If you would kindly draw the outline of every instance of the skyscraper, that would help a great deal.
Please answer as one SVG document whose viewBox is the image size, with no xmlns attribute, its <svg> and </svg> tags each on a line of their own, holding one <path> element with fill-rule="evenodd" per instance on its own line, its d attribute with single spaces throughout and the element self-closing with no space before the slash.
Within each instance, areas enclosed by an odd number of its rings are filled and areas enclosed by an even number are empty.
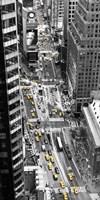
<svg viewBox="0 0 100 200">
<path fill-rule="evenodd" d="M 18 53 L 17 30 L 17 25 L 16 4 L 16 0 L 0 0 L 0 64 L 0 119 L 0 199 L 5 200 L 14 200 L 21 199 L 24 191 L 23 168 L 23 162 L 22 141 L 22 128 L 20 105 L 20 99 L 19 76 L 19 62 Z"/>
<path fill-rule="evenodd" d="M 62 29 L 63 21 L 64 7 L 64 1 L 62 0 L 56 1 L 58 0 L 52 0 L 52 4 L 50 5 L 52 5 L 51 10 L 51 27 L 54 27 L 56 29 L 54 30 Z"/>
<path fill-rule="evenodd" d="M 80 111 L 81 107 L 82 104 L 86 105 L 90 99 L 90 94 L 92 90 L 97 90 L 99 86 L 99 82 L 100 62 L 100 1 L 90 0 L 78 0 L 77 5 L 74 16 L 74 19 L 68 29 L 68 70 L 67 68 L 69 87 L 69 95 L 75 98 L 76 106 L 76 111 Z"/>
</svg>

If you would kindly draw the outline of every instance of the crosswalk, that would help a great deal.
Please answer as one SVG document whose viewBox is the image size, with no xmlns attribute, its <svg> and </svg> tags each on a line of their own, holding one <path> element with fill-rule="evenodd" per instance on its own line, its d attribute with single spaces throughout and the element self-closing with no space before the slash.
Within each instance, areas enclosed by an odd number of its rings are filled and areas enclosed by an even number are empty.
<svg viewBox="0 0 100 200">
<path fill-rule="evenodd" d="M 65 187 L 65 189 L 63 189 L 63 193 L 64 192 L 70 193 L 68 192 L 74 193 L 73 188 L 74 187 Z M 85 188 L 85 186 L 79 186 L 81 187 L 77 187 L 78 191 L 78 193 L 83 193 L 87 192 Z M 58 189 L 60 188 L 56 187 L 55 189 L 55 193 L 58 193 Z"/>
</svg>

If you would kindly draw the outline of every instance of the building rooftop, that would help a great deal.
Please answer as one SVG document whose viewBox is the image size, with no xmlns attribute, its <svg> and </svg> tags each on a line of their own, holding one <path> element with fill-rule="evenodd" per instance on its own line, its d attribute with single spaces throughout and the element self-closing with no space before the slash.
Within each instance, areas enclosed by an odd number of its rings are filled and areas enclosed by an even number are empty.
<svg viewBox="0 0 100 200">
<path fill-rule="evenodd" d="M 95 142 L 96 146 L 99 147 L 100 145 L 100 100 L 94 100 L 91 105 L 90 103 L 88 107 L 83 107 L 83 111 L 84 113 L 89 126 Z"/>
</svg>

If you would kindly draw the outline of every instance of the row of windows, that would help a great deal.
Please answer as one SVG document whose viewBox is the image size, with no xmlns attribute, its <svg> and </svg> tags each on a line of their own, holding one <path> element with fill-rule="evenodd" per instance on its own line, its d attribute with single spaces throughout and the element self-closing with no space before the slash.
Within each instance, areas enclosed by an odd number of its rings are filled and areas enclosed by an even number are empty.
<svg viewBox="0 0 100 200">
<path fill-rule="evenodd" d="M 69 18 L 74 18 L 74 15 L 69 15 Z"/>
<path fill-rule="evenodd" d="M 73 0 L 73 3 L 72 0 L 69 2 L 69 5 L 75 5 L 76 4 L 77 6 L 77 0 L 76 1 L 75 3 L 75 0 Z"/>
<path fill-rule="evenodd" d="M 1 7 L 2 13 L 2 14 L 6 14 L 12 12 L 16 11 L 15 10 L 15 4 L 13 2 L 12 4 L 4 5 Z"/>
<path fill-rule="evenodd" d="M 82 86 L 79 86 L 78 84 L 78 92 L 81 92 L 79 93 L 83 92 L 85 93 L 83 94 L 88 93 L 88 88 L 93 87 L 97 87 L 97 84 L 93 83 L 95 84 L 91 83 L 93 84 L 88 84 L 88 83 L 84 85 L 84 89 L 82 84 Z"/>
</svg>

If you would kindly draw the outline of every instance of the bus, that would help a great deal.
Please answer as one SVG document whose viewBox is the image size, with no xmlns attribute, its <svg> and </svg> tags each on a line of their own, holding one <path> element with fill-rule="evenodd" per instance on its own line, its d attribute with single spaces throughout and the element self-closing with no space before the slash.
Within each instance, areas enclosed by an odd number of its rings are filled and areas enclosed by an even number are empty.
<svg viewBox="0 0 100 200">
<path fill-rule="evenodd" d="M 61 143 L 61 138 L 57 136 L 57 142 L 59 150 L 62 151 L 63 150 L 62 141 Z"/>
</svg>

